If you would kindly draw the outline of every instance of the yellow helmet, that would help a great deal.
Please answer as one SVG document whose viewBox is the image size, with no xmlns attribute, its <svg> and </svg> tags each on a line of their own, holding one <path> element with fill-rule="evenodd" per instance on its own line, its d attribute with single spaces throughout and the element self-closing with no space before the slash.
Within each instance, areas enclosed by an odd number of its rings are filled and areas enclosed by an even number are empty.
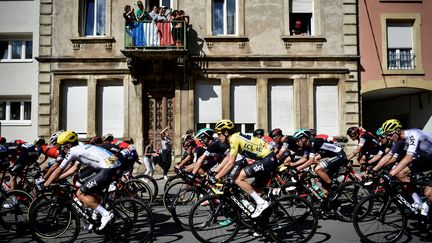
<svg viewBox="0 0 432 243">
<path fill-rule="evenodd" d="M 396 119 L 389 119 L 383 123 L 381 127 L 382 131 L 383 134 L 387 134 L 394 131 L 398 128 L 402 128 L 402 125 L 400 121 Z"/>
<path fill-rule="evenodd" d="M 233 130 L 234 128 L 234 124 L 231 120 L 225 119 L 218 121 L 215 126 L 215 129 L 213 129 L 217 132 L 220 132 L 226 130 Z"/>
<path fill-rule="evenodd" d="M 59 135 L 57 139 L 57 143 L 60 145 L 63 145 L 69 143 L 76 143 L 78 140 L 78 135 L 73 131 L 65 131 Z"/>
</svg>

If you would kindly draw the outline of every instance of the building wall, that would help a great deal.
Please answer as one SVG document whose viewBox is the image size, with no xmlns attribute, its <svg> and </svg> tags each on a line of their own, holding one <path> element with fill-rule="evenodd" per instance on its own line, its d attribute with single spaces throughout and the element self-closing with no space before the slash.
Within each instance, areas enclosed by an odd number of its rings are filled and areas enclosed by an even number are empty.
<svg viewBox="0 0 432 243">
<path fill-rule="evenodd" d="M 9 140 L 20 139 L 33 142 L 37 138 L 38 116 L 38 97 L 37 93 L 38 67 L 37 61 L 34 58 L 38 56 L 39 30 L 38 20 L 39 18 L 39 0 L 31 0 L 27 1 L 0 1 L 0 38 L 18 38 L 23 36 L 27 37 L 32 36 L 33 47 L 33 61 L 11 62 L 0 62 L 0 84 L 2 88 L 0 90 L 0 99 L 20 98 L 22 97 L 31 98 L 31 123 L 24 125 L 9 125 L 5 122 L 1 125 L 0 134 Z"/>
</svg>

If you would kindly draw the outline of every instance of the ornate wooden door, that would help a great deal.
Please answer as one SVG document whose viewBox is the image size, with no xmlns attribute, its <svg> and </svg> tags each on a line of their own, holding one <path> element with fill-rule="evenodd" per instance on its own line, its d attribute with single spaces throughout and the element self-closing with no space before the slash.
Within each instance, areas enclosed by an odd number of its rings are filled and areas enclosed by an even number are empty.
<svg viewBox="0 0 432 243">
<path fill-rule="evenodd" d="M 161 132 L 165 131 L 172 140 L 174 135 L 174 92 L 172 83 L 164 82 L 159 83 L 155 83 L 152 85 L 148 85 L 145 100 L 143 107 L 147 107 L 147 114 L 143 114 L 147 125 L 144 130 L 145 134 L 144 135 L 145 138 L 152 139 L 154 142 L 155 149 L 160 149 Z"/>
</svg>

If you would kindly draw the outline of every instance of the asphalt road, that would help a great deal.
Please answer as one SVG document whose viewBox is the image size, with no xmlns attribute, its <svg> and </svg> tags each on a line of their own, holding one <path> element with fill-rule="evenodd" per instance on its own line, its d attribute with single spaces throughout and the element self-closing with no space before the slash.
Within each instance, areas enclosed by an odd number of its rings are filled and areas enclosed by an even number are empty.
<svg viewBox="0 0 432 243">
<path fill-rule="evenodd" d="M 153 205 L 152 210 L 156 223 L 155 231 L 153 241 L 166 243 L 171 242 L 198 242 L 190 232 L 182 230 L 172 219 L 169 214 L 164 208 L 161 203 L 161 199 L 159 197 Z M 319 226 L 317 232 L 310 242 L 360 242 L 360 239 L 357 235 L 353 227 L 352 223 L 347 223 L 328 218 L 319 220 Z M 22 232 L 18 234 L 11 233 L 6 231 L 0 227 L 0 242 L 35 242 L 29 231 Z M 81 230 L 80 235 L 76 242 L 84 243 L 93 242 L 113 242 L 113 240 L 93 233 L 89 233 L 85 230 Z M 431 239 L 428 240 L 422 239 L 421 235 L 415 228 L 411 221 L 409 223 L 409 230 L 399 242 L 431 242 Z M 252 236 L 252 233 L 245 230 L 239 233 L 234 242 L 266 242 L 266 240 L 262 238 Z M 159 187 L 159 191 L 163 191 L 164 180 L 158 180 Z M 60 241 L 52 241 L 55 242 L 62 242 Z"/>
</svg>

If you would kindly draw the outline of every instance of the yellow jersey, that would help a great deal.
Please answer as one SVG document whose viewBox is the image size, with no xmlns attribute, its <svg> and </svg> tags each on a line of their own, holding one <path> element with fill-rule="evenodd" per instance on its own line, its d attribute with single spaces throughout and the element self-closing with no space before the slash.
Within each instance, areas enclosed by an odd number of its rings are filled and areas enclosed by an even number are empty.
<svg viewBox="0 0 432 243">
<path fill-rule="evenodd" d="M 231 135 L 229 143 L 230 143 L 230 154 L 233 155 L 241 154 L 242 155 L 255 160 L 264 158 L 272 152 L 269 148 L 269 144 L 264 141 L 263 139 L 243 134 L 239 133 L 236 133 Z"/>
</svg>

